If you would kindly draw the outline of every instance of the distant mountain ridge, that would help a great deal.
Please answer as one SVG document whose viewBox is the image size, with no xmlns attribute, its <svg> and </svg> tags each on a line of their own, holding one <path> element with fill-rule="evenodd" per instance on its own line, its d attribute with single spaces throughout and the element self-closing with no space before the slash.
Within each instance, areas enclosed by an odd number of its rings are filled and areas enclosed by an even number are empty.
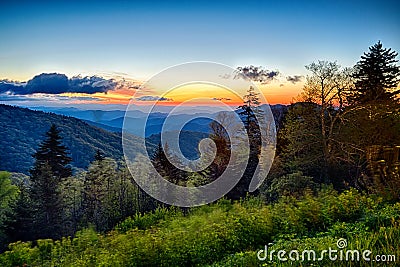
<svg viewBox="0 0 400 267">
<path fill-rule="evenodd" d="M 13 172 L 19 172 L 27 174 L 33 163 L 32 155 L 40 143 L 44 138 L 45 133 L 53 123 L 61 130 L 61 134 L 64 143 L 70 151 L 72 159 L 72 166 L 78 168 L 86 168 L 92 160 L 97 149 L 100 149 L 107 156 L 120 160 L 123 156 L 121 140 L 121 134 L 107 131 L 98 127 L 93 126 L 81 120 L 71 117 L 46 112 L 30 110 L 30 109 L 0 104 L 0 148 L 1 152 L 0 157 L 0 170 L 5 170 Z M 139 142 L 143 142 L 140 137 L 133 136 L 130 139 L 132 149 L 137 147 L 136 153 L 145 153 L 140 149 Z"/>
<path fill-rule="evenodd" d="M 2 152 L 0 155 L 0 170 L 28 174 L 34 160 L 32 156 L 40 143 L 44 140 L 44 136 L 53 122 L 61 131 L 61 135 L 63 138 L 63 143 L 69 150 L 73 161 L 71 165 L 76 168 L 87 168 L 94 156 L 97 149 L 99 149 L 107 156 L 118 160 L 123 158 L 120 128 L 113 127 L 90 121 L 81 120 L 73 117 L 18 107 L 0 104 L 0 148 Z M 198 144 L 201 139 L 208 137 L 208 133 L 203 132 L 189 131 L 185 129 L 180 133 L 180 144 L 183 155 L 189 159 L 196 159 L 198 156 Z M 160 141 L 160 133 L 151 133 L 146 140 L 147 150 L 151 152 L 156 147 Z M 143 138 L 131 135 L 130 142 L 130 148 L 136 153 L 146 153 L 141 149 L 143 142 Z M 158 119 L 164 120 L 163 115 L 158 114 Z M 203 121 L 204 125 L 208 124 L 208 121 Z M 153 127 L 158 127 L 158 123 Z"/>
<path fill-rule="evenodd" d="M 64 111 L 68 116 L 18 107 L 0 104 L 0 147 L 1 151 L 0 158 L 0 170 L 5 170 L 13 172 L 19 172 L 27 174 L 33 163 L 32 155 L 44 137 L 45 133 L 53 122 L 60 128 L 64 143 L 70 150 L 73 161 L 72 165 L 77 168 L 86 168 L 92 160 L 96 150 L 100 149 L 107 156 L 120 160 L 123 156 L 121 140 L 122 125 L 124 118 L 118 117 L 125 111 L 117 110 L 94 110 L 88 111 L 75 108 L 53 108 L 60 112 Z M 183 154 L 189 159 L 196 159 L 198 155 L 198 143 L 210 133 L 209 124 L 212 119 L 201 117 L 185 125 L 181 134 L 180 144 Z M 146 134 L 147 144 L 151 150 L 157 146 L 160 138 L 161 127 L 168 115 L 167 113 L 156 113 L 150 115 L 147 123 Z M 277 127 L 279 127 L 289 107 L 284 105 L 273 105 L 271 108 Z M 139 110 L 137 114 L 144 117 L 138 118 L 127 118 L 129 132 L 134 134 L 138 131 L 136 127 L 143 124 L 147 115 Z M 187 114 L 172 115 L 172 125 L 163 130 L 169 132 L 176 131 L 177 125 L 182 121 L 191 117 Z M 95 122 L 90 120 L 82 120 L 72 117 L 72 114 L 86 115 L 91 113 L 91 120 L 96 113 L 101 114 L 100 118 L 112 119 L 108 121 Z M 132 135 L 130 148 L 136 153 L 145 153 L 140 148 L 143 141 L 142 137 Z M 205 115 L 210 116 L 210 112 Z M 133 128 L 129 130 L 131 124 Z"/>
<path fill-rule="evenodd" d="M 183 130 L 194 132 L 207 133 L 211 132 L 209 125 L 212 119 L 208 117 L 215 118 L 219 110 L 214 111 L 210 110 L 196 108 L 191 111 L 187 111 L 191 114 L 182 113 L 170 115 L 166 112 L 156 112 L 149 115 L 139 110 L 129 110 L 129 117 L 125 117 L 125 110 L 98 110 L 100 109 L 90 110 L 80 109 L 72 107 L 37 107 L 32 109 L 53 112 L 57 114 L 66 115 L 85 120 L 89 124 L 114 132 L 122 132 L 123 124 L 125 119 L 125 129 L 132 134 L 146 138 L 152 135 L 161 133 L 163 125 L 167 117 L 170 117 L 172 123 L 166 126 L 164 131 L 175 131 L 180 129 L 181 122 L 189 121 L 185 126 Z M 275 119 L 276 126 L 279 128 L 289 106 L 277 104 L 275 105 L 270 105 L 271 110 Z M 146 124 L 146 131 L 143 136 L 143 128 Z M 194 116 L 198 118 L 194 120 L 188 121 Z"/>
</svg>

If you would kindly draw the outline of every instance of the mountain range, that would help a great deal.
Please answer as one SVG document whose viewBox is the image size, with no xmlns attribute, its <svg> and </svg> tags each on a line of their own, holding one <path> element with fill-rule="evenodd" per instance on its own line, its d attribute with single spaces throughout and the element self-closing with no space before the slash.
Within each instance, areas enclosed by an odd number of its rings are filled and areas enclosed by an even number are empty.
<svg viewBox="0 0 400 267">
<path fill-rule="evenodd" d="M 72 160 L 71 165 L 76 169 L 86 169 L 93 159 L 97 149 L 104 153 L 105 156 L 118 160 L 123 158 L 123 154 L 121 140 L 121 129 L 105 125 L 91 121 L 86 121 L 69 116 L 56 114 L 51 112 L 47 112 L 0 104 L 0 147 L 1 151 L 0 158 L 0 170 L 28 174 L 33 164 L 34 160 L 32 156 L 44 138 L 46 133 L 52 124 L 55 124 L 61 131 L 60 135 L 62 136 L 64 145 L 69 149 Z M 207 133 L 196 132 L 184 130 L 180 134 L 180 144 L 183 155 L 190 159 L 194 159 L 198 157 L 198 150 L 197 146 L 200 140 L 208 136 Z M 143 138 L 133 135 L 129 135 L 129 147 L 133 150 L 134 154 L 146 152 L 142 149 Z M 147 150 L 151 153 L 159 143 L 161 138 L 160 133 L 153 133 L 146 138 L 146 142 Z M 105 117 L 110 118 L 119 112 L 112 112 L 108 115 L 105 111 Z M 81 114 L 88 114 L 88 111 Z"/>
<path fill-rule="evenodd" d="M 5 170 L 13 172 L 19 172 L 27 174 L 32 165 L 34 160 L 32 156 L 36 150 L 39 144 L 43 141 L 45 134 L 50 128 L 51 124 L 55 124 L 61 131 L 60 135 L 62 136 L 64 145 L 69 149 L 72 160 L 72 166 L 76 168 L 86 168 L 93 159 L 97 148 L 107 156 L 116 159 L 122 159 L 123 155 L 122 150 L 121 135 L 114 132 L 110 132 L 98 127 L 96 127 L 76 118 L 56 114 L 48 112 L 36 111 L 28 109 L 0 104 L 0 147 L 1 151 L 0 158 L 0 170 Z M 139 142 L 143 142 L 140 137 L 133 136 L 129 139 L 132 147 L 137 147 L 137 152 L 145 153 L 140 150 Z"/>
<path fill-rule="evenodd" d="M 60 129 L 64 144 L 70 151 L 72 161 L 71 165 L 76 169 L 85 169 L 89 165 L 98 149 L 107 156 L 118 160 L 123 158 L 121 139 L 122 126 L 124 122 L 125 110 L 84 110 L 76 108 L 35 108 L 36 110 L 0 104 L 0 147 L 1 151 L 0 158 L 0 170 L 28 174 L 34 160 L 32 156 L 43 139 L 46 132 L 53 123 Z M 139 110 L 129 114 L 137 117 L 129 117 L 125 119 L 126 129 L 130 136 L 130 148 L 135 154 L 146 152 L 141 148 L 145 137 L 148 151 L 153 151 L 159 143 L 161 138 L 161 131 L 169 133 L 180 131 L 180 146 L 183 155 L 189 159 L 198 159 L 198 143 L 204 138 L 208 137 L 211 130 L 209 124 L 218 113 L 195 113 L 196 119 L 190 121 L 194 114 L 179 114 L 170 116 L 171 122 L 168 126 L 161 129 L 169 113 L 153 113 L 149 115 Z M 283 105 L 273 105 L 271 109 L 278 128 L 283 119 L 288 107 Z M 141 136 L 143 129 L 141 129 L 146 122 L 145 136 Z M 189 121 L 181 130 L 179 125 L 188 120 Z M 36 109 L 46 110 L 41 111 Z"/>
<path fill-rule="evenodd" d="M 125 117 L 125 110 L 121 109 L 111 110 L 107 110 L 93 109 L 89 110 L 72 107 L 33 107 L 32 109 L 55 113 L 56 114 L 69 116 L 84 120 L 89 124 L 114 132 L 121 132 L 125 122 L 125 130 L 130 133 L 142 137 L 148 137 L 154 134 L 158 134 L 164 131 L 179 131 L 182 124 L 187 122 L 182 130 L 194 132 L 207 133 L 211 132 L 209 125 L 213 118 L 220 112 L 217 110 L 196 107 L 191 110 L 188 109 L 176 114 L 169 115 L 170 108 L 163 109 L 163 112 L 156 112 L 148 114 L 140 110 L 129 110 L 129 116 Z M 287 105 L 270 105 L 270 107 L 278 127 L 284 116 L 287 110 Z M 164 128 L 162 128 L 168 116 L 169 123 Z M 146 127 L 144 134 L 143 127 Z"/>
</svg>

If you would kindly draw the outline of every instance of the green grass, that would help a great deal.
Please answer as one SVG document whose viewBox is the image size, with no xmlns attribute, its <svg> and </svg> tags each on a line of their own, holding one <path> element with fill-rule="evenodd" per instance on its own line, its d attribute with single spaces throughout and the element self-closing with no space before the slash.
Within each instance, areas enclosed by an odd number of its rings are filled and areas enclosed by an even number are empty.
<svg viewBox="0 0 400 267">
<path fill-rule="evenodd" d="M 291 266 L 276 259 L 272 262 L 257 260 L 257 250 L 263 249 L 266 244 L 273 243 L 270 249 L 313 249 L 320 251 L 336 246 L 336 241 L 340 238 L 345 238 L 348 242 L 348 248 L 369 249 L 375 254 L 397 254 L 400 250 L 400 204 L 383 203 L 380 198 L 368 197 L 353 190 L 339 194 L 331 189 L 324 189 L 316 196 L 307 193 L 302 199 L 284 198 L 274 205 L 265 205 L 258 198 L 232 203 L 223 199 L 214 204 L 192 209 L 186 216 L 178 209 L 159 209 L 153 212 L 127 219 L 106 235 L 97 233 L 92 229 L 81 230 L 74 238 L 64 238 L 58 241 L 48 240 L 39 240 L 34 244 L 30 242 L 10 244 L 9 250 L 0 255 L 0 266 L 21 266 L 25 263 L 29 266 L 268 266 Z M 360 266 L 360 263 L 336 262 L 323 261 L 321 262 L 295 262 L 296 266 L 345 266 Z M 396 255 L 399 264 L 400 255 Z"/>
</svg>

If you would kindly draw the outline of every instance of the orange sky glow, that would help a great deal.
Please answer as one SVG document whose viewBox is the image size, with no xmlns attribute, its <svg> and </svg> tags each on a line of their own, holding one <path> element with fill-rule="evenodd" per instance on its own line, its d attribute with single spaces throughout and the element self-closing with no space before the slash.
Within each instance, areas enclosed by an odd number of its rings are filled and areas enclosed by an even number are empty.
<svg viewBox="0 0 400 267">
<path fill-rule="evenodd" d="M 183 103 L 183 105 L 210 106 L 219 105 L 219 102 L 229 105 L 236 106 L 243 103 L 242 95 L 245 95 L 248 88 L 243 88 L 233 91 L 211 85 L 191 85 L 187 85 L 173 89 L 162 95 L 158 94 L 157 90 L 147 90 L 143 91 L 130 88 L 121 88 L 103 93 L 88 94 L 76 93 L 64 93 L 63 96 L 76 97 L 90 97 L 94 100 L 76 100 L 75 103 L 84 104 L 90 103 L 105 104 L 121 104 L 125 105 L 129 104 L 131 100 L 136 105 L 147 105 L 157 103 L 157 105 L 175 106 Z M 259 85 L 258 86 L 266 100 L 270 104 L 290 104 L 294 98 L 301 92 L 304 83 L 295 83 L 297 84 L 288 83 L 282 84 L 275 82 L 269 84 Z M 169 99 L 165 101 L 139 101 L 141 96 L 155 96 Z M 195 98 L 204 98 L 196 101 Z M 203 99 L 208 97 L 208 100 Z M 185 104 L 186 100 L 189 103 Z"/>
</svg>

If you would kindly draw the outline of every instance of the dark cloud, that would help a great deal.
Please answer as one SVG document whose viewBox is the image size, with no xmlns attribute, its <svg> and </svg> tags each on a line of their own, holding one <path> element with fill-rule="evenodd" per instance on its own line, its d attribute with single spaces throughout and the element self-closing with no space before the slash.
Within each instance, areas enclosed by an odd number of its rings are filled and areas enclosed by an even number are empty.
<svg viewBox="0 0 400 267">
<path fill-rule="evenodd" d="M 72 93 L 84 93 L 91 94 L 101 92 L 105 93 L 110 90 L 114 90 L 117 86 L 117 82 L 112 79 L 106 79 L 96 76 L 89 76 L 83 77 L 79 76 L 75 76 L 70 79 L 64 74 L 52 73 L 43 73 L 34 77 L 26 83 L 21 83 L 11 82 L 7 80 L 0 80 L 0 93 L 7 93 L 15 95 L 27 95 L 37 93 L 51 94 Z"/>
<path fill-rule="evenodd" d="M 253 81 L 255 82 L 268 83 L 275 79 L 279 75 L 279 71 L 272 71 L 265 69 L 262 67 L 258 67 L 251 65 L 250 66 L 240 67 L 237 68 L 237 72 L 235 76 L 235 78 L 241 78 Z"/>
<path fill-rule="evenodd" d="M 23 83 L 20 83 L 12 81 L 6 80 L 0 80 L 0 93 L 7 93 L 7 92 L 11 93 L 15 93 L 19 94 L 24 91 L 24 86 L 27 84 Z"/>
<path fill-rule="evenodd" d="M 298 82 L 301 82 L 302 81 L 304 77 L 300 75 L 296 75 L 292 76 L 288 76 L 287 75 L 286 80 L 294 84 Z"/>
<path fill-rule="evenodd" d="M 50 73 L 44 73 L 39 75 L 38 75 L 33 78 L 29 80 L 25 87 L 25 94 L 41 93 L 54 94 L 64 93 L 69 91 L 68 77 L 64 74 Z"/>
<path fill-rule="evenodd" d="M 156 96 L 140 96 L 142 97 L 134 98 L 138 101 L 173 101 L 173 99 L 169 98 L 162 97 Z"/>
<path fill-rule="evenodd" d="M 82 93 L 86 93 L 91 94 L 100 92 L 104 92 L 104 93 L 110 90 L 114 90 L 117 86 L 119 84 L 112 79 L 105 79 L 101 77 L 95 76 L 88 77 L 74 76 L 69 81 L 69 91 L 67 92 Z"/>
</svg>

